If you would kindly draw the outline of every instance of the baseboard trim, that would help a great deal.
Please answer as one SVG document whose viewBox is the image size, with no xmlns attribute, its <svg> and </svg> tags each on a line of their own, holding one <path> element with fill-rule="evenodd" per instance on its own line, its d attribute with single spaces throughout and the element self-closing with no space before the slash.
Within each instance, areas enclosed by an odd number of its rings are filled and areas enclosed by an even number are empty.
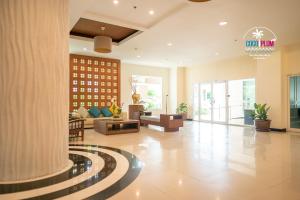
<svg viewBox="0 0 300 200">
<path fill-rule="evenodd" d="M 286 128 L 281 129 L 275 128 L 270 128 L 271 131 L 278 132 L 287 132 Z"/>
</svg>

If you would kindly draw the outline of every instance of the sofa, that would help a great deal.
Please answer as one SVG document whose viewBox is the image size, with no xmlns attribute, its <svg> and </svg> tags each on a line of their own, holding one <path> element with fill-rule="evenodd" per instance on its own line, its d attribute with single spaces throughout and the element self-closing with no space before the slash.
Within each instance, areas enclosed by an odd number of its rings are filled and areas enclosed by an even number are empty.
<svg viewBox="0 0 300 200">
<path fill-rule="evenodd" d="M 83 119 L 84 121 L 84 128 L 94 128 L 94 120 L 111 120 L 116 119 L 111 116 L 107 116 L 105 117 L 102 112 L 99 117 L 94 117 L 88 112 L 90 111 L 84 108 L 85 107 L 80 107 L 77 111 L 73 111 L 71 114 L 71 117 L 74 119 Z M 120 117 L 122 120 L 126 120 L 127 118 L 127 112 L 121 112 Z"/>
<path fill-rule="evenodd" d="M 97 118 L 95 118 L 89 115 L 88 117 L 82 119 L 84 119 L 84 128 L 94 128 L 94 120 L 111 120 L 114 118 L 112 117 L 107 117 L 101 116 Z M 126 120 L 127 118 L 127 114 L 126 112 L 122 112 L 120 116 L 120 117 L 122 120 Z"/>
</svg>

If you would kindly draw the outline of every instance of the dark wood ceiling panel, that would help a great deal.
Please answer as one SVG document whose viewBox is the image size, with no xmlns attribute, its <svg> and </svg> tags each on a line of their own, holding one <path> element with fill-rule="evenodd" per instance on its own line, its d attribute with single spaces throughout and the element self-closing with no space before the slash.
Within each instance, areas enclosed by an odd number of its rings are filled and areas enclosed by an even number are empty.
<svg viewBox="0 0 300 200">
<path fill-rule="evenodd" d="M 117 42 L 117 43 L 121 41 L 135 33 L 139 31 L 137 30 L 119 26 L 105 23 L 91 20 L 83 18 L 80 18 L 73 28 L 70 33 L 71 35 L 84 37 L 89 38 L 93 38 L 96 36 L 108 36 L 112 38 L 113 42 Z M 101 27 L 105 27 L 105 30 L 101 30 Z"/>
</svg>

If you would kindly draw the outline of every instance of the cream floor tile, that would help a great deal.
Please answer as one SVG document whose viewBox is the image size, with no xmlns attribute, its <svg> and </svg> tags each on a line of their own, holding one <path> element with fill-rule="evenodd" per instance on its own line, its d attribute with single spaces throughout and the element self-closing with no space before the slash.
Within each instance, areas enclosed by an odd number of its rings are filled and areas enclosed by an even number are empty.
<svg viewBox="0 0 300 200">
<path fill-rule="evenodd" d="M 211 200 L 222 199 L 224 200 L 229 199 L 233 200 L 237 199 L 233 196 L 225 193 L 225 188 L 219 187 L 220 188 L 214 187 L 210 184 L 205 184 L 198 180 L 184 175 L 176 172 L 160 172 L 162 173 L 150 174 L 146 175 L 141 177 L 141 178 L 146 180 L 153 185 L 158 188 L 173 199 L 185 199 L 196 200 L 200 199 Z"/>
<path fill-rule="evenodd" d="M 109 136 L 105 136 L 90 130 L 86 131 L 85 144 L 96 144 L 120 148 L 135 154 L 142 162 L 144 166 L 137 180 L 124 190 L 112 197 L 112 199 L 188 199 L 221 200 L 225 199 L 236 200 L 259 200 L 280 199 L 289 200 L 300 199 L 296 187 L 300 178 L 300 134 L 294 134 L 264 133 L 256 132 L 251 128 L 238 127 L 194 122 L 186 122 L 184 127 L 179 132 L 165 133 L 157 129 L 141 127 L 141 133 Z M 268 198 L 268 195 L 275 198 Z"/>
<path fill-rule="evenodd" d="M 299 187 L 300 189 L 300 183 L 299 179 L 295 180 L 291 179 L 289 179 L 280 184 L 277 185 L 261 192 L 250 195 L 250 197 L 246 199 L 249 200 L 260 200 L 264 199 L 279 200 L 300 200 L 300 192 Z"/>
<path fill-rule="evenodd" d="M 108 199 L 111 200 L 140 200 L 138 199 L 145 200 L 168 200 L 172 199 L 172 197 L 167 195 L 156 187 L 152 186 L 154 185 L 149 184 L 149 182 L 140 177 L 139 176 L 136 180 L 121 192 L 120 192 Z"/>
</svg>

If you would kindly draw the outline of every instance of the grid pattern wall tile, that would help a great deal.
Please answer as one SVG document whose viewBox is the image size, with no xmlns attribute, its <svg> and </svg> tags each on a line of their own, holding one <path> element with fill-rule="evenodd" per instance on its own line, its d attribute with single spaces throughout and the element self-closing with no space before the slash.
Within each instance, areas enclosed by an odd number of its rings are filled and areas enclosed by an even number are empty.
<svg viewBox="0 0 300 200">
<path fill-rule="evenodd" d="M 87 109 L 93 106 L 102 107 L 107 106 L 111 106 L 112 99 L 116 99 L 117 102 L 120 106 L 120 60 L 114 59 L 103 58 L 86 56 L 71 54 L 70 57 L 70 111 L 77 110 L 81 105 Z"/>
</svg>

